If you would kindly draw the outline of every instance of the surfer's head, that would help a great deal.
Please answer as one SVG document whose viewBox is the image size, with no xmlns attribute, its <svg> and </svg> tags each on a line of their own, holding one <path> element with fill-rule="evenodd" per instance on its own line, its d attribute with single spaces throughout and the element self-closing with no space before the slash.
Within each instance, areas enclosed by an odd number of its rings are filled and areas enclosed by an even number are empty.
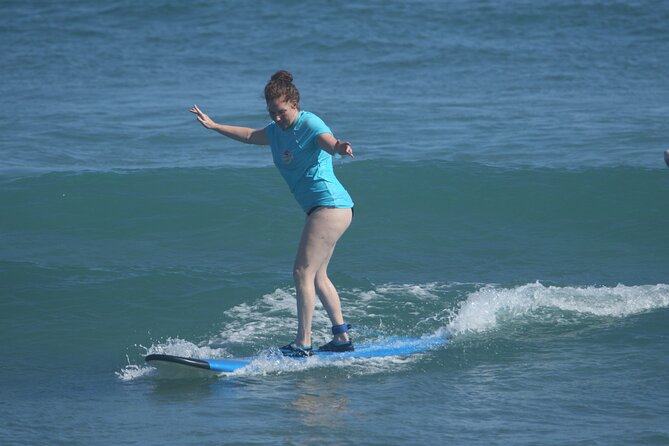
<svg viewBox="0 0 669 446">
<path fill-rule="evenodd" d="M 294 124 L 298 115 L 300 94 L 293 82 L 293 77 L 288 71 L 280 70 L 273 74 L 270 80 L 265 87 L 265 97 L 269 114 L 272 119 L 282 128 L 288 128 Z"/>
<path fill-rule="evenodd" d="M 279 99 L 283 99 L 284 101 L 293 103 L 299 108 L 300 93 L 293 83 L 293 76 L 288 71 L 280 70 L 273 74 L 270 80 L 265 87 L 265 98 L 267 103 Z"/>
</svg>

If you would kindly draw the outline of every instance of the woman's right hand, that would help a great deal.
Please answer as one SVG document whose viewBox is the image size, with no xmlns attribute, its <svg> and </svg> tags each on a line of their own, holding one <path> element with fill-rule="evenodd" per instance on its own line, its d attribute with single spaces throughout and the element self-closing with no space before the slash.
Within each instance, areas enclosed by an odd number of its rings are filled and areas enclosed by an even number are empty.
<svg viewBox="0 0 669 446">
<path fill-rule="evenodd" d="M 195 104 L 189 111 L 195 114 L 197 119 L 205 128 L 214 130 L 223 135 L 238 141 L 248 144 L 265 145 L 269 145 L 269 141 L 265 132 L 264 128 L 255 129 L 251 128 L 227 125 L 217 123 L 204 113 Z"/>
<path fill-rule="evenodd" d="M 190 109 L 190 112 L 194 113 L 197 119 L 205 128 L 209 129 L 213 129 L 216 125 L 216 124 L 208 115 L 204 113 L 195 105 Z"/>
</svg>

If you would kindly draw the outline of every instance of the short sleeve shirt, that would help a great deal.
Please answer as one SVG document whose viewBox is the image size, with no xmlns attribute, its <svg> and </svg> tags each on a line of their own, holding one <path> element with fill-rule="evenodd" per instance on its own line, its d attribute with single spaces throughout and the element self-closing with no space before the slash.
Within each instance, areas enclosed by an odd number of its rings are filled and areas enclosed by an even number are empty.
<svg viewBox="0 0 669 446">
<path fill-rule="evenodd" d="M 294 126 L 284 130 L 274 122 L 267 125 L 265 131 L 270 143 L 274 163 L 287 183 L 294 196 L 302 208 L 306 212 L 317 206 L 330 206 L 340 208 L 352 208 L 354 204 L 349 194 L 336 177 L 333 170 L 332 155 L 321 149 L 316 138 L 323 133 L 332 133 L 328 126 L 315 114 L 305 111 L 300 111 Z"/>
</svg>

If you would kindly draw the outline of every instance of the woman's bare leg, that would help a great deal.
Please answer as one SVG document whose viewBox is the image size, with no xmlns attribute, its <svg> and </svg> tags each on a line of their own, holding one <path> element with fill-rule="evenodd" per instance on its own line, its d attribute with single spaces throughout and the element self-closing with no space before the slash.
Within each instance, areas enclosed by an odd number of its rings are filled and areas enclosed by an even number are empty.
<svg viewBox="0 0 669 446">
<path fill-rule="evenodd" d="M 330 280 L 327 274 L 327 268 L 331 255 L 317 273 L 315 280 L 316 292 L 320 299 L 324 307 L 333 326 L 345 324 L 341 308 L 340 298 L 336 289 Z M 349 340 L 347 333 L 342 333 L 334 336 L 335 341 L 340 342 L 348 342 Z"/>
<path fill-rule="evenodd" d="M 321 298 L 330 318 L 342 319 L 338 293 L 327 277 L 327 266 L 334 250 L 336 243 L 350 225 L 352 218 L 352 209 L 326 208 L 319 208 L 307 217 L 296 256 L 293 273 L 296 287 L 298 322 L 298 331 L 294 342 L 295 346 L 311 346 L 311 326 L 315 304 L 317 281 Z"/>
</svg>

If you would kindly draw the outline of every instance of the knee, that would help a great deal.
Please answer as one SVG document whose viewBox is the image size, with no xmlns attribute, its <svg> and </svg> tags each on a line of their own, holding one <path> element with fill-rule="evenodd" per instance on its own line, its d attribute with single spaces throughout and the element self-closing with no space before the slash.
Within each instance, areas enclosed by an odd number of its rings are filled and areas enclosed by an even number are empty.
<svg viewBox="0 0 669 446">
<path fill-rule="evenodd" d="M 304 283 L 308 281 L 314 281 L 313 275 L 308 268 L 304 266 L 296 265 L 293 269 L 293 278 L 296 284 L 300 284 Z"/>
</svg>

